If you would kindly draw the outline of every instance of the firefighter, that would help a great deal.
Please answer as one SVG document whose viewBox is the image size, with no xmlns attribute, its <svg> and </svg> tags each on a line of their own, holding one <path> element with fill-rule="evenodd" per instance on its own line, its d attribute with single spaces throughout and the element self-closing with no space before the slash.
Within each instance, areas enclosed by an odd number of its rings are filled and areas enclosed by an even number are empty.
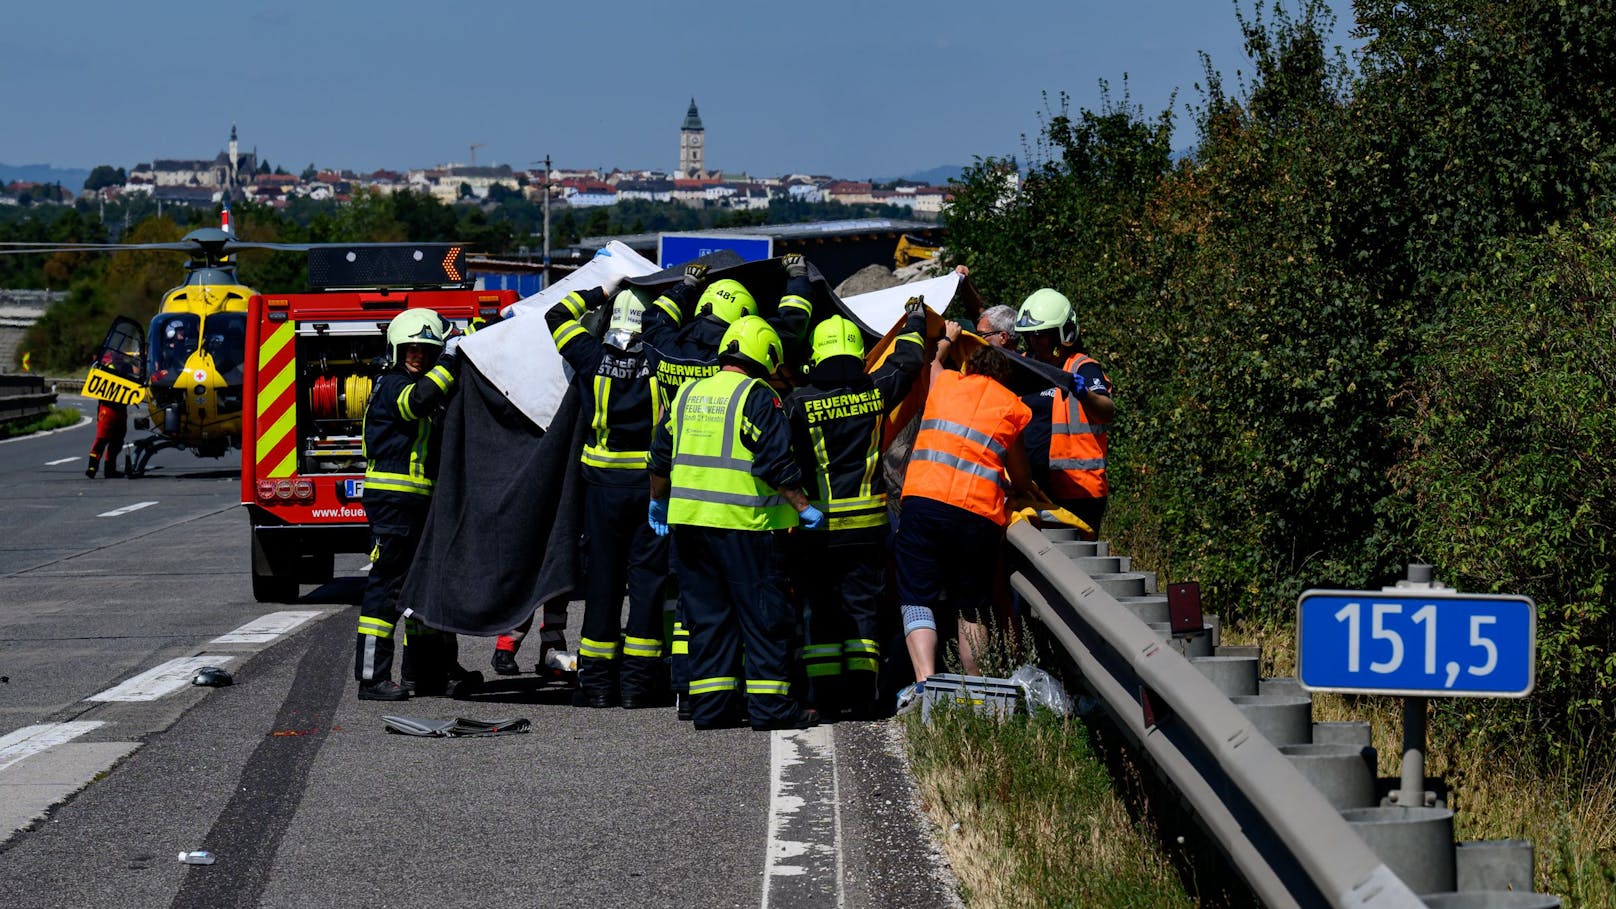
<svg viewBox="0 0 1616 909">
<path fill-rule="evenodd" d="M 812 703 L 822 717 L 832 717 L 845 706 L 855 717 L 869 717 L 874 711 L 879 664 L 878 607 L 885 584 L 885 541 L 888 523 L 885 476 L 879 468 L 884 415 L 906 396 L 924 362 L 923 339 L 927 319 L 923 299 L 915 296 L 906 303 L 907 320 L 884 364 L 871 374 L 864 371 L 864 344 L 861 329 L 845 317 L 831 316 L 815 327 L 807 383 L 789 394 L 787 409 L 810 503 L 828 515 L 828 534 L 793 534 L 798 580 L 803 586 L 808 609 L 807 633 L 802 655 Z"/>
<path fill-rule="evenodd" d="M 397 604 L 403 582 L 423 533 L 438 466 L 441 434 L 438 418 L 454 389 L 459 367 L 449 324 L 431 309 L 412 309 L 395 316 L 386 332 L 391 364 L 376 380 L 364 415 L 364 448 L 367 465 L 363 501 L 375 545 L 358 621 L 355 668 L 359 700 L 397 701 L 415 694 L 464 694 L 481 683 L 481 674 L 460 669 L 455 662 L 455 636 L 431 629 L 409 616 L 404 617 L 403 686 L 392 681 L 393 631 L 400 620 Z"/>
<path fill-rule="evenodd" d="M 662 605 L 667 574 L 667 542 L 636 516 L 648 511 L 647 459 L 653 425 L 651 369 L 641 343 L 642 318 L 650 294 L 634 287 L 613 293 L 614 284 L 569 294 L 545 314 L 555 342 L 583 395 L 582 409 L 592 415 L 580 458 L 582 466 L 586 559 L 585 612 L 578 653 L 578 704 L 596 709 L 620 705 L 629 709 L 657 706 L 665 686 L 658 677 L 663 664 Z M 585 313 L 611 303 L 603 338 L 596 339 L 579 320 Z M 626 630 L 620 623 L 625 587 L 630 603 Z"/>
<path fill-rule="evenodd" d="M 1028 296 L 1018 312 L 1016 331 L 1025 340 L 1031 357 L 1061 368 L 1071 376 L 1069 388 L 1047 390 L 1024 399 L 1033 414 L 1025 439 L 1034 478 L 1055 503 L 1071 512 L 1090 527 L 1096 539 L 1107 506 L 1108 488 L 1106 469 L 1109 424 L 1114 414 L 1111 382 L 1097 361 L 1076 349 L 1079 338 L 1078 323 L 1069 299 L 1054 289 L 1042 288 Z"/>
<path fill-rule="evenodd" d="M 791 432 L 778 396 L 764 379 L 781 365 L 784 350 L 778 335 L 762 318 L 747 315 L 734 322 L 721 338 L 720 373 L 684 385 L 659 425 L 651 447 L 649 522 L 656 533 L 673 535 L 672 561 L 678 576 L 689 638 L 689 692 L 696 729 L 737 726 L 749 720 L 754 729 L 808 728 L 818 716 L 795 702 L 790 693 L 791 647 L 796 622 L 781 585 L 780 533 L 800 522 L 807 531 L 823 530 L 827 517 L 801 493 L 801 473 L 791 450 Z M 746 707 L 740 702 L 743 640 Z"/>
<path fill-rule="evenodd" d="M 899 693 L 898 708 L 901 713 L 919 703 L 925 680 L 935 672 L 938 637 L 935 611 L 946 589 L 949 608 L 958 615 L 960 654 L 967 673 L 976 674 L 975 653 L 982 643 L 983 616 L 989 609 L 997 554 L 1007 519 L 1005 505 L 1007 487 L 1026 494 L 1031 488 L 1026 454 L 1019 437 L 1031 418 L 1030 409 L 1007 386 L 1013 365 L 1005 351 L 984 345 L 969 356 L 964 374 L 945 369 L 944 360 L 961 328 L 948 322 L 931 369 L 931 384 L 903 485 L 901 516 L 894 544 L 897 583 L 906 641 L 917 681 Z"/>
<path fill-rule="evenodd" d="M 720 371 L 717 356 L 720 342 L 731 323 L 746 315 L 758 315 L 758 306 L 750 290 L 734 279 L 720 279 L 707 283 L 708 265 L 695 263 L 686 266 L 681 281 L 645 309 L 642 339 L 654 367 L 657 420 L 665 414 L 682 385 L 691 380 L 708 377 Z M 799 253 L 782 257 L 782 266 L 787 275 L 787 286 L 774 315 L 768 321 L 785 343 L 793 346 L 799 343 L 813 312 L 807 259 Z M 678 717 L 691 720 L 691 706 L 686 695 L 688 678 L 687 663 L 689 634 L 681 615 L 682 605 L 676 605 L 670 655 L 671 684 L 678 698 Z M 687 305 L 689 295 L 700 292 L 693 308 Z"/>
</svg>

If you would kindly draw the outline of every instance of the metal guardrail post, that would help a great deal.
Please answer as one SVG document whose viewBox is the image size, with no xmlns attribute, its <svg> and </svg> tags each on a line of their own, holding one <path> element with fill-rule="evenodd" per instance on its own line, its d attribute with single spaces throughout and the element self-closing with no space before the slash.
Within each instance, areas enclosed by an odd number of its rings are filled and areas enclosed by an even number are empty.
<svg viewBox="0 0 1616 909">
<path fill-rule="evenodd" d="M 1330 803 L 1190 662 L 1160 639 L 1027 522 L 1012 525 L 1006 537 L 1027 562 L 1028 571 L 1012 577 L 1014 587 L 1068 653 L 1116 720 L 1173 782 L 1263 902 L 1273 907 L 1325 905 L 1339 909 L 1420 909 L 1422 902 L 1368 847 Z"/>
</svg>

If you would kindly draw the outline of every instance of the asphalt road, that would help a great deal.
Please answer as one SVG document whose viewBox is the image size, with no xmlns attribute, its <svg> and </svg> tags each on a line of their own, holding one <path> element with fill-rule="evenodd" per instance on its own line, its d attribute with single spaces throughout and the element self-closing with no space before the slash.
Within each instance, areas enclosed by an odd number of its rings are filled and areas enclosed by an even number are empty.
<svg viewBox="0 0 1616 909">
<path fill-rule="evenodd" d="M 583 906 L 933 906 L 953 903 L 951 886 L 920 821 L 890 723 L 841 724 L 805 733 L 695 732 L 670 711 L 593 711 L 571 708 L 569 694 L 527 675 L 494 681 L 474 702 L 423 699 L 397 704 L 358 702 L 351 677 L 352 639 L 364 560 L 339 556 L 337 580 L 282 608 L 256 604 L 249 591 L 247 522 L 237 502 L 236 454 L 212 461 L 173 451 L 158 454 L 142 480 L 86 480 L 82 468 L 93 430 L 80 427 L 0 444 L 0 839 L 0 906 L 496 906 L 566 903 Z M 386 734 L 381 717 L 391 713 L 434 719 L 527 717 L 532 733 L 480 739 L 430 739 Z M 220 664 L 236 675 L 231 688 L 193 687 L 187 667 Z M 484 668 L 492 642 L 464 637 L 462 662 Z M 286 630 L 218 639 L 274 613 Z M 215 865 L 181 865 L 177 852 L 213 851 Z M 174 660 L 174 686 L 149 676 Z"/>
</svg>

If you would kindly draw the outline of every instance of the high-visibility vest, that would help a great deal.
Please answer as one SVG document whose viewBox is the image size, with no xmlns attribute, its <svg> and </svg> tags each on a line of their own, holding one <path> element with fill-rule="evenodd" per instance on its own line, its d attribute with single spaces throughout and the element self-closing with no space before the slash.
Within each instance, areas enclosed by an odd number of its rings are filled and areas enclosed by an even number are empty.
<svg viewBox="0 0 1616 909">
<path fill-rule="evenodd" d="M 1058 393 L 1052 407 L 1049 453 L 1050 491 L 1057 499 L 1098 498 L 1107 496 L 1106 459 L 1108 447 L 1107 424 L 1091 422 L 1080 399 L 1063 389 Z M 1075 373 L 1085 364 L 1098 362 L 1084 354 L 1078 352 L 1068 359 L 1064 368 L 1067 373 Z"/>
<path fill-rule="evenodd" d="M 668 523 L 756 531 L 783 529 L 797 525 L 797 512 L 773 487 L 752 475 L 753 454 L 741 440 L 745 401 L 753 393 L 775 395 L 767 383 L 731 370 L 685 384 L 679 391 L 670 416 L 673 445 Z"/>
<path fill-rule="evenodd" d="M 933 499 L 981 515 L 1001 525 L 1007 523 L 1004 508 L 1009 483 L 1003 470 L 1008 449 L 1031 419 L 1030 409 L 1008 388 L 985 376 L 943 372 L 931 384 L 905 478 L 902 495 Z"/>
</svg>

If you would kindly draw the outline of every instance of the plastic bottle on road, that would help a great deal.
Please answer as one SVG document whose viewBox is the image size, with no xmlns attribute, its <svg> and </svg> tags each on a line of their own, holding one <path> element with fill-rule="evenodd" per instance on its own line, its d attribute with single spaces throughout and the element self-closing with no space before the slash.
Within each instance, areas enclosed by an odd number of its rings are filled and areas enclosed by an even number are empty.
<svg viewBox="0 0 1616 909">
<path fill-rule="evenodd" d="M 215 861 L 215 855 L 209 851 L 203 850 L 196 850 L 194 851 L 182 852 L 178 854 L 178 860 L 183 863 L 198 865 L 212 865 Z"/>
</svg>

